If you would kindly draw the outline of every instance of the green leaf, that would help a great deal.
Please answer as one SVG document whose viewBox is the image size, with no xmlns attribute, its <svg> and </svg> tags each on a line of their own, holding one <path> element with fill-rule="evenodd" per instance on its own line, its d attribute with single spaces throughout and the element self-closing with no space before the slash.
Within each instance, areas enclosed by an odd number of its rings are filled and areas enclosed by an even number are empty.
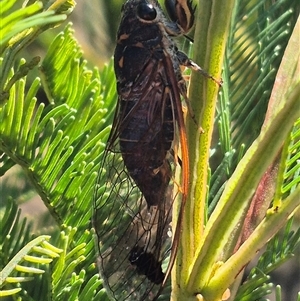
<svg viewBox="0 0 300 301">
<path fill-rule="evenodd" d="M 21 272 L 27 274 L 37 274 L 44 273 L 44 270 L 30 266 L 24 266 L 24 263 L 47 264 L 51 263 L 53 258 L 42 258 L 34 256 L 27 255 L 35 251 L 34 248 L 36 246 L 41 246 L 44 240 L 49 240 L 50 236 L 43 235 L 34 239 L 23 247 L 6 265 L 1 271 L 0 284 L 1 287 L 5 287 L 6 283 L 16 283 L 20 282 L 34 280 L 28 277 L 24 278 L 20 281 L 19 277 L 12 277 L 13 272 Z M 14 294 L 20 291 L 18 288 L 13 290 L 5 290 L 1 292 L 2 296 L 10 294 Z M 3 247 L 5 243 L 3 240 L 0 245 Z M 12 216 L 14 212 L 10 210 L 10 216 Z M 59 256 L 58 252 L 55 256 Z M 19 264 L 22 263 L 22 265 Z"/>
</svg>

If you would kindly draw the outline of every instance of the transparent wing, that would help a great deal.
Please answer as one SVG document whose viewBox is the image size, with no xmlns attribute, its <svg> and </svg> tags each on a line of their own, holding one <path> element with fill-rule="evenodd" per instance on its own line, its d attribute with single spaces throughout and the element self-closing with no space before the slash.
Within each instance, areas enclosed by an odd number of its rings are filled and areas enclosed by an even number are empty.
<svg viewBox="0 0 300 301">
<path fill-rule="evenodd" d="M 131 88 L 131 92 L 127 94 L 126 98 L 118 101 L 136 100 L 133 107 L 129 110 L 123 109 L 122 113 L 119 103 L 115 119 L 114 126 L 104 154 L 103 164 L 98 177 L 97 187 L 94 198 L 94 213 L 93 222 L 96 232 L 99 249 L 98 266 L 106 287 L 112 299 L 120 301 L 125 300 L 153 300 L 159 291 L 165 276 L 161 266 L 163 261 L 169 256 L 172 241 L 171 234 L 171 211 L 174 198 L 172 175 L 174 168 L 173 157 L 167 154 L 164 163 L 158 163 L 168 167 L 167 169 L 169 180 L 162 201 L 153 206 L 149 205 L 139 187 L 145 187 L 138 181 L 134 181 L 124 163 L 124 157 L 119 148 L 120 136 L 132 119 L 142 112 L 146 112 L 144 117 L 147 121 L 147 127 L 137 127 L 136 131 L 141 130 L 142 134 L 136 136 L 139 140 L 135 142 L 134 150 L 142 150 L 150 156 L 154 156 L 153 162 L 156 158 L 155 151 L 146 143 L 153 140 L 157 145 L 166 143 L 166 136 L 169 135 L 169 140 L 173 140 L 173 134 L 168 133 L 168 129 L 173 129 L 175 124 L 172 101 L 172 95 L 165 68 L 162 63 L 150 59 L 146 74 L 142 74 Z M 164 114 L 164 110 L 168 110 L 168 114 Z M 170 70 L 174 76 L 174 70 Z M 144 162 L 140 162 L 142 167 Z M 178 89 L 177 85 L 174 89 Z"/>
<path fill-rule="evenodd" d="M 131 263 L 130 258 L 134 257 L 134 249 L 137 245 L 146 253 L 151 253 L 159 264 L 164 258 L 160 258 L 161 254 L 166 257 L 171 244 L 171 240 L 168 234 L 170 223 L 170 207 L 165 203 L 162 208 L 154 207 L 148 208 L 147 204 L 141 193 L 127 172 L 122 159 L 119 153 L 107 153 L 105 160 L 110 168 L 108 170 L 101 172 L 101 179 L 105 181 L 104 188 L 98 190 L 100 196 L 97 200 L 95 208 L 94 223 L 97 235 L 99 250 L 98 267 L 108 289 L 115 300 L 152 300 L 156 293 L 160 287 L 161 279 L 157 279 L 158 284 L 156 284 L 145 275 L 140 273 L 135 265 Z M 151 264 L 151 260 L 146 258 L 143 265 Z M 152 273 L 157 274 L 157 270 Z M 157 275 L 158 278 L 162 276 Z"/>
</svg>

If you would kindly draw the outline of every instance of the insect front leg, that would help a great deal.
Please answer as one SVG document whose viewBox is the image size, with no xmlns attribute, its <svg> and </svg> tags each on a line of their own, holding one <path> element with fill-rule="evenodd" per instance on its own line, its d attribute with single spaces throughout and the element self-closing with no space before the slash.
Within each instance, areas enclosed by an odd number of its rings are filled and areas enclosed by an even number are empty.
<svg viewBox="0 0 300 301">
<path fill-rule="evenodd" d="M 222 86 L 222 80 L 218 80 L 204 70 L 194 62 L 190 59 L 188 57 L 186 54 L 180 51 L 177 51 L 176 55 L 180 65 L 190 68 L 195 71 L 198 72 L 203 75 L 203 76 L 212 80 L 220 86 Z"/>
<path fill-rule="evenodd" d="M 169 16 L 172 21 L 176 23 L 180 28 L 182 33 L 187 33 L 192 27 L 194 23 L 195 6 L 192 5 L 192 0 L 165 0 L 165 6 Z"/>
</svg>

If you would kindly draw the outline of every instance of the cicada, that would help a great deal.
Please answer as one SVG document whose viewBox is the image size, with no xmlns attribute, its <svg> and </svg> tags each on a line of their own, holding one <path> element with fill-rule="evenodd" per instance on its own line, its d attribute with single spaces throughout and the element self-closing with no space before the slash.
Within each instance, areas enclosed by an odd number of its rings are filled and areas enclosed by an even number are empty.
<svg viewBox="0 0 300 301">
<path fill-rule="evenodd" d="M 187 197 L 189 168 L 186 135 L 181 98 L 187 99 L 186 85 L 181 72 L 180 66 L 190 67 L 203 73 L 202 69 L 190 60 L 183 52 L 179 51 L 172 37 L 187 33 L 192 28 L 195 9 L 190 0 L 171 0 L 165 2 L 171 21 L 166 18 L 158 2 L 154 0 L 129 0 L 122 6 L 122 18 L 117 36 L 117 44 L 114 55 L 114 65 L 117 82 L 118 101 L 113 124 L 106 146 L 95 192 L 93 224 L 96 232 L 97 245 L 99 250 L 98 265 L 105 286 L 112 300 L 153 300 L 169 276 L 176 254 L 180 232 L 183 209 Z M 181 203 L 176 227 L 172 234 L 172 207 L 176 197 Z M 174 170 L 178 164 L 181 168 L 182 179 L 180 185 L 174 181 Z M 181 148 L 181 160 L 176 159 L 176 152 L 172 151 L 177 140 Z"/>
</svg>

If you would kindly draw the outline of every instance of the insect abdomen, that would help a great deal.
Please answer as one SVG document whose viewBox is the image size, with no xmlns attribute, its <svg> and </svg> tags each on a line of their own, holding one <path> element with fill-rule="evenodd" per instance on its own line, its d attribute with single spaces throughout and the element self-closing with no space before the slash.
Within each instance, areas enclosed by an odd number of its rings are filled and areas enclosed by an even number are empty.
<svg viewBox="0 0 300 301">
<path fill-rule="evenodd" d="M 126 123 L 126 127 L 119 133 L 120 148 L 125 165 L 130 175 L 137 185 L 145 198 L 147 202 L 148 206 L 154 206 L 163 201 L 166 189 L 169 183 L 171 174 L 170 166 L 166 158 L 168 150 L 170 150 L 174 135 L 172 109 L 169 98 L 167 99 L 163 112 L 154 110 L 149 118 L 149 103 L 145 102 L 139 103 L 135 109 L 136 101 L 132 100 L 122 101 L 120 110 L 121 116 L 126 116 L 131 111 L 130 118 Z M 152 98 L 146 101 L 154 101 Z"/>
<path fill-rule="evenodd" d="M 130 255 L 129 260 L 131 264 L 137 266 L 137 269 L 140 274 L 146 275 L 149 280 L 156 284 L 161 284 L 165 276 L 162 270 L 161 266 L 161 262 L 158 262 L 153 254 L 145 252 L 142 247 L 135 246 L 131 251 Z"/>
</svg>

